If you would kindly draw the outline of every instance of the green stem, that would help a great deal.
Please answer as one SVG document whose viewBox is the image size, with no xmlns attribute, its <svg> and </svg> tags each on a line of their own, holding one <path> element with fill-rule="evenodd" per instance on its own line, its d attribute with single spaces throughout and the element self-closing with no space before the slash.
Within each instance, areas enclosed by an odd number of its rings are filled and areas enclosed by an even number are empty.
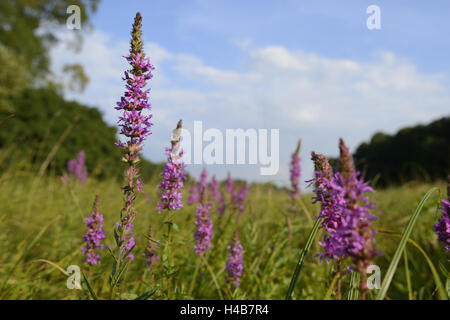
<svg viewBox="0 0 450 320">
<path fill-rule="evenodd" d="M 297 264 L 296 268 L 293 274 L 286 296 L 286 300 L 288 300 L 292 299 L 292 294 L 294 290 L 296 283 L 302 268 L 306 257 L 310 249 L 318 231 L 320 223 L 321 223 L 321 219 L 316 219 L 316 221 L 315 221 L 308 237 L 305 245 L 302 250 L 300 254 L 299 260 Z"/>
</svg>

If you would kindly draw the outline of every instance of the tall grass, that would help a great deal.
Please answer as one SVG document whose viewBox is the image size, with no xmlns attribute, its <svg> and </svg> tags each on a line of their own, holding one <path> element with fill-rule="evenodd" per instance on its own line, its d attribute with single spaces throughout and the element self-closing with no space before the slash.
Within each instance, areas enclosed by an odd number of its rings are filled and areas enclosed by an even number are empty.
<svg viewBox="0 0 450 320">
<path fill-rule="evenodd" d="M 0 253 L 0 299 L 80 299 L 93 298 L 82 290 L 71 290 L 66 287 L 68 265 L 79 265 L 88 279 L 92 290 L 98 299 L 108 299 L 108 277 L 113 261 L 106 251 L 102 254 L 103 264 L 89 268 L 81 261 L 82 234 L 85 230 L 83 219 L 91 211 L 92 195 L 98 193 L 101 200 L 99 208 L 105 219 L 106 245 L 111 247 L 114 242 L 111 232 L 121 206 L 120 183 L 114 180 L 100 181 L 90 179 L 84 184 L 73 182 L 64 187 L 57 176 L 45 175 L 34 184 L 36 174 L 23 166 L 12 166 L 0 175 L 0 239 L 2 246 Z M 175 230 L 171 255 L 177 266 L 173 280 L 172 298 L 218 299 L 223 298 L 246 299 L 284 299 L 292 279 L 293 269 L 298 262 L 300 250 L 304 248 L 313 225 L 305 213 L 292 217 L 293 238 L 289 239 L 288 227 L 284 219 L 289 199 L 287 192 L 253 184 L 250 191 L 248 208 L 239 220 L 231 216 L 220 218 L 214 207 L 211 212 L 215 230 L 211 248 L 193 280 L 200 261 L 194 250 L 195 208 L 187 205 L 173 216 Z M 153 275 L 145 266 L 145 261 L 141 255 L 147 241 L 146 234 L 149 223 L 154 226 L 155 239 L 162 240 L 167 229 L 164 225 L 165 217 L 157 214 L 156 206 L 159 196 L 156 181 L 146 181 L 146 195 L 139 198 L 136 203 L 139 212 L 135 227 L 137 244 L 135 253 L 136 259 L 128 266 L 117 298 L 125 299 L 138 298 L 165 299 L 161 260 L 156 262 Z M 384 299 L 435 299 L 439 297 L 434 278 L 429 265 L 420 250 L 408 250 L 408 269 L 403 262 L 398 264 Z M 430 185 L 407 185 L 377 192 L 373 196 L 380 218 L 375 227 L 401 234 L 417 204 Z M 330 266 L 313 257 L 319 250 L 316 241 L 311 241 L 308 255 L 302 259 L 301 271 L 292 294 L 294 299 L 313 299 L 334 298 L 329 289 L 333 282 L 333 273 Z M 437 194 L 429 194 L 429 201 L 423 203 L 421 216 L 408 236 L 423 249 L 434 265 L 446 262 L 444 252 L 437 242 L 432 227 L 437 218 L 436 207 Z M 226 248 L 237 229 L 244 249 L 244 270 L 240 287 L 234 292 L 228 291 L 225 279 Z M 399 238 L 378 233 L 376 245 L 385 255 L 375 260 L 384 275 L 395 256 Z M 311 204 L 311 194 L 303 194 L 301 199 L 311 216 L 317 216 L 319 207 Z M 344 276 L 342 285 L 351 298 L 355 296 L 354 286 L 349 285 L 353 277 Z M 377 291 L 368 296 L 375 298 Z"/>
</svg>

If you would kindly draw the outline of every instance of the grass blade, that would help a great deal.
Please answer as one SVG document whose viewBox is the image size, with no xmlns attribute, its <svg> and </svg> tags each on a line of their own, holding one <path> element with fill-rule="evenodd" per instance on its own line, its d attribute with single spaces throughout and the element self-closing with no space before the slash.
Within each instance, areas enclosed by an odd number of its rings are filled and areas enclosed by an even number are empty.
<svg viewBox="0 0 450 320">
<path fill-rule="evenodd" d="M 347 299 L 350 300 L 358 300 L 359 298 L 359 291 L 360 277 L 360 273 L 358 272 L 352 272 L 351 274 L 350 285 L 350 289 L 348 293 Z"/>
<path fill-rule="evenodd" d="M 413 292 L 412 287 L 410 274 L 409 270 L 409 266 L 407 253 L 407 249 L 405 248 L 403 252 L 404 261 L 405 267 L 405 273 L 408 291 L 408 296 L 409 300 L 413 300 Z"/>
<path fill-rule="evenodd" d="M 337 273 L 336 274 L 333 278 L 331 283 L 328 289 L 324 298 L 324 300 L 330 300 L 331 295 L 339 277 L 341 276 L 339 275 L 341 274 Z"/>
<path fill-rule="evenodd" d="M 434 187 L 428 191 L 420 201 L 409 221 L 403 233 L 398 246 L 391 262 L 384 278 L 379 292 L 376 298 L 378 300 L 383 300 L 386 295 L 394 275 L 399 263 L 401 257 L 413 228 L 425 203 L 434 191 L 439 191 L 439 188 Z"/>
<path fill-rule="evenodd" d="M 85 283 L 88 290 L 94 300 L 98 300 L 98 298 L 95 292 L 92 288 L 84 273 L 82 272 L 83 277 L 84 281 L 84 283 Z"/>
<path fill-rule="evenodd" d="M 413 240 L 409 238 L 406 240 L 412 245 L 423 255 L 429 266 L 431 271 L 437 288 L 441 299 L 446 300 L 447 300 L 447 298 L 445 292 L 444 287 L 441 281 L 438 273 L 437 270 L 431 260 L 423 249 L 418 243 Z M 387 234 L 398 238 L 402 237 L 402 235 L 391 231 L 385 230 L 377 230 L 381 233 Z"/>
<path fill-rule="evenodd" d="M 322 219 L 316 219 L 308 237 L 305 245 L 300 254 L 299 260 L 298 262 L 290 283 L 286 297 L 286 300 L 290 300 L 292 298 L 292 294 L 294 290 L 295 286 L 304 263 L 306 256 L 309 251 L 318 231 L 321 220 Z"/>
</svg>

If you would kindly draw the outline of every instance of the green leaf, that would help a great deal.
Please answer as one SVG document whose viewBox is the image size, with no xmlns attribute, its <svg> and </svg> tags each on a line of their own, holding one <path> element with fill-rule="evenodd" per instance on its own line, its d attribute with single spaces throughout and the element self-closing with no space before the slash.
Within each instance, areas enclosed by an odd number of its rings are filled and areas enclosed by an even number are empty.
<svg viewBox="0 0 450 320">
<path fill-rule="evenodd" d="M 383 300 L 386 295 L 395 273 L 404 250 L 408 241 L 413 228 L 423 208 L 425 203 L 434 191 L 439 191 L 439 188 L 434 187 L 428 191 L 420 201 L 415 210 L 402 234 L 400 241 L 384 278 L 379 292 L 376 298 L 378 300 Z M 446 295 L 441 282 L 440 281 L 438 274 L 436 278 L 435 272 L 436 272 L 432 263 L 426 255 L 424 251 L 422 250 L 425 257 L 429 264 L 432 271 L 439 294 L 441 299 L 447 299 Z"/>
<path fill-rule="evenodd" d="M 94 300 L 98 300 L 98 298 L 95 292 L 92 288 L 84 273 L 82 272 L 83 277 L 84 281 L 84 283 L 85 283 L 88 290 Z"/>
<path fill-rule="evenodd" d="M 156 288 L 146 292 L 140 296 L 134 299 L 137 300 L 147 300 L 157 292 L 157 289 Z"/>
<path fill-rule="evenodd" d="M 300 273 L 306 257 L 310 249 L 318 231 L 320 223 L 321 223 L 321 219 L 316 219 L 308 237 L 305 245 L 300 254 L 299 260 L 298 262 L 290 283 L 286 297 L 286 300 L 290 300 L 292 298 L 292 294 L 294 290 L 298 277 Z"/>
</svg>

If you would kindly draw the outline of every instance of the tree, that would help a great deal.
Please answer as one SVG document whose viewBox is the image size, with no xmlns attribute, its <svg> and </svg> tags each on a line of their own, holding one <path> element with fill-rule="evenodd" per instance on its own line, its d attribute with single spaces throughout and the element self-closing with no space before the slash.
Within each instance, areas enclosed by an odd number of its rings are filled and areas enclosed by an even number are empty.
<svg viewBox="0 0 450 320">
<path fill-rule="evenodd" d="M 55 34 L 56 30 L 55 26 L 60 26 L 65 24 L 68 17 L 67 10 L 68 6 L 72 5 L 76 5 L 80 7 L 81 19 L 83 22 L 83 29 L 76 33 L 81 37 L 83 30 L 87 29 L 90 25 L 90 20 L 91 16 L 96 10 L 100 0 L 0 0 L 0 43 L 5 46 L 18 57 L 23 60 L 24 65 L 28 71 L 31 79 L 42 79 L 49 73 L 49 60 L 48 53 L 50 45 L 55 44 L 58 40 Z"/>
</svg>

